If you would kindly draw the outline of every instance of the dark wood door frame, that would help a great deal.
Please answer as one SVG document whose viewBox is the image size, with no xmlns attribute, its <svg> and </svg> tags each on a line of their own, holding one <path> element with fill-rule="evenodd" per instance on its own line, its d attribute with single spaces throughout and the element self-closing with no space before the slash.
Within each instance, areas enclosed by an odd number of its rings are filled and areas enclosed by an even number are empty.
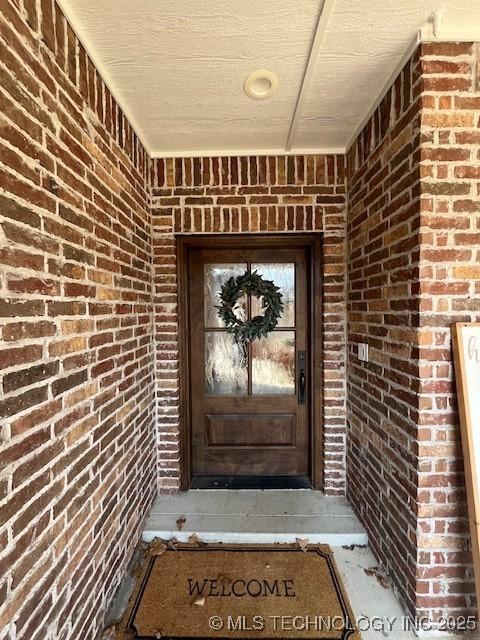
<svg viewBox="0 0 480 640">
<path fill-rule="evenodd" d="M 176 235 L 177 251 L 179 351 L 179 394 L 180 416 L 180 471 L 181 490 L 189 490 L 191 482 L 191 431 L 190 426 L 191 406 L 189 389 L 190 383 L 189 324 L 189 288 L 188 265 L 189 251 L 192 247 L 219 248 L 237 248 L 245 245 L 261 247 L 284 246 L 303 247 L 307 250 L 309 259 L 310 327 L 310 359 L 309 394 L 311 399 L 310 408 L 310 477 L 313 489 L 324 490 L 323 469 L 324 465 L 323 454 L 323 316 L 322 311 L 323 301 L 322 256 L 323 234 L 285 234 L 273 233 L 271 234 L 220 234 L 184 235 L 180 234 Z"/>
</svg>

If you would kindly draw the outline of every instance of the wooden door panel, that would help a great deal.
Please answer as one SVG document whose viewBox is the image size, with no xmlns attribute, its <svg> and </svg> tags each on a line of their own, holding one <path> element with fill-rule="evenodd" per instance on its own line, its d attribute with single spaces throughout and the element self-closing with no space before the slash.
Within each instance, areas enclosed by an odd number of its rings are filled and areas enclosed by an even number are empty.
<svg viewBox="0 0 480 640">
<path fill-rule="evenodd" d="M 190 338 L 192 470 L 194 476 L 307 475 L 309 467 L 309 417 L 308 394 L 305 402 L 299 402 L 298 352 L 308 352 L 308 300 L 307 261 L 305 248 L 283 248 L 206 249 L 196 248 L 191 251 L 189 263 L 190 319 Z M 253 341 L 242 351 L 219 319 L 216 306 L 221 285 L 230 276 L 242 275 L 247 270 L 257 270 L 265 279 L 273 280 L 281 289 L 285 308 L 276 328 L 264 339 Z M 241 300 L 237 311 L 242 319 L 247 319 L 261 312 L 261 307 L 253 296 Z"/>
<path fill-rule="evenodd" d="M 253 446 L 257 447 L 272 446 L 294 446 L 296 439 L 296 423 L 294 414 L 228 414 L 206 415 L 207 447 L 238 447 Z"/>
<path fill-rule="evenodd" d="M 264 452 L 254 448 L 233 449 L 227 456 L 220 450 L 209 449 L 206 453 L 205 460 L 206 468 L 217 470 L 217 473 L 197 473 L 193 475 L 204 476 L 212 475 L 216 477 L 221 476 L 300 476 L 308 474 L 308 465 L 303 466 L 302 461 L 297 459 L 294 448 L 280 447 L 270 447 L 268 451 Z"/>
</svg>

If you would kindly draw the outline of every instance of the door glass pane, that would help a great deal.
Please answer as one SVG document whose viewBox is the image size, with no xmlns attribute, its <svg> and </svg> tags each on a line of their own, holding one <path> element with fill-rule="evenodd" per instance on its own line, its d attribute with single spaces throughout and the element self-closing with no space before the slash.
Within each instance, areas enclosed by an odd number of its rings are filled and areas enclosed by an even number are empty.
<svg viewBox="0 0 480 640">
<path fill-rule="evenodd" d="M 280 287 L 284 309 L 277 326 L 282 327 L 295 327 L 295 263 L 252 263 L 251 270 L 256 271 L 266 280 L 272 281 L 276 286 Z M 263 312 L 260 299 L 252 297 L 252 316 L 263 315 Z"/>
<path fill-rule="evenodd" d="M 252 393 L 261 395 L 295 394 L 295 367 L 294 363 L 295 351 L 295 331 L 274 331 L 265 338 L 252 341 Z"/>
<path fill-rule="evenodd" d="M 220 304 L 219 294 L 222 286 L 230 277 L 236 277 L 244 274 L 247 269 L 247 263 L 237 263 L 235 264 L 205 264 L 204 269 L 204 274 L 205 290 L 204 301 L 205 326 L 213 328 L 225 326 L 224 322 L 218 315 L 218 311 L 215 307 Z M 246 295 L 238 300 L 236 307 L 233 310 L 236 316 L 243 321 L 246 319 L 247 311 L 247 304 Z"/>
<path fill-rule="evenodd" d="M 206 393 L 216 395 L 246 395 L 248 391 L 247 361 L 231 334 L 224 331 L 206 331 L 205 336 L 205 375 Z"/>
</svg>

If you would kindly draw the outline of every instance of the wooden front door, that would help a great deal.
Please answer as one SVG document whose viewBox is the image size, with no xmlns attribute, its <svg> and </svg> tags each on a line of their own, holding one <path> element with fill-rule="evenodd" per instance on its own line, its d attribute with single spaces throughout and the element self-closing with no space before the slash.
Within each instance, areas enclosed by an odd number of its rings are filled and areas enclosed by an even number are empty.
<svg viewBox="0 0 480 640">
<path fill-rule="evenodd" d="M 192 248 L 189 254 L 189 296 L 192 477 L 267 477 L 289 478 L 309 476 L 309 422 L 308 309 L 307 256 L 305 247 L 279 248 Z M 220 304 L 219 294 L 222 286 L 229 278 L 243 275 L 247 271 L 254 271 L 280 288 L 284 309 L 276 327 L 267 337 L 253 340 L 242 349 L 225 327 L 216 307 Z M 251 295 L 240 298 L 233 312 L 244 321 L 262 314 L 261 300 Z"/>
</svg>

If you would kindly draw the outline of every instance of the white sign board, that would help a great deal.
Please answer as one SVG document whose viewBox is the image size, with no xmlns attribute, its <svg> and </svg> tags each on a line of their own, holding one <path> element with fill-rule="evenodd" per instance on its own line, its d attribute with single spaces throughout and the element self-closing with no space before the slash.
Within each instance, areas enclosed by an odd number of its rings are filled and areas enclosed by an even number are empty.
<svg viewBox="0 0 480 640">
<path fill-rule="evenodd" d="M 456 381 L 466 485 L 473 557 L 477 598 L 480 603 L 480 430 L 480 323 L 457 323 L 452 327 L 452 332 Z"/>
</svg>

